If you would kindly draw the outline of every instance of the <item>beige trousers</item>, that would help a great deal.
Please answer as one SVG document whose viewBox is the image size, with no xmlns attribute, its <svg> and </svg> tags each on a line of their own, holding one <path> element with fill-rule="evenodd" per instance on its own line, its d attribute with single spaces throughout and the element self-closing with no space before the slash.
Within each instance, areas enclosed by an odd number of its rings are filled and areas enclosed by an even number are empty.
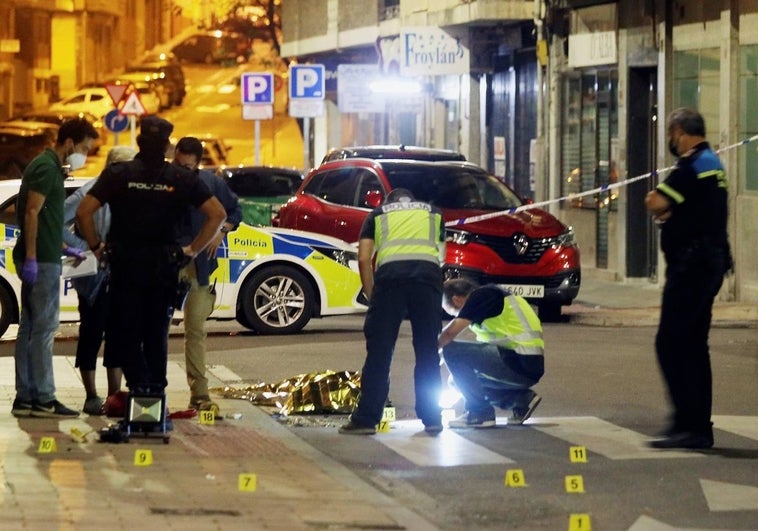
<svg viewBox="0 0 758 531">
<path fill-rule="evenodd" d="M 185 353 L 186 371 L 188 384 L 190 389 L 190 402 L 209 399 L 208 382 L 206 375 L 206 335 L 205 324 L 214 307 L 216 296 L 209 286 L 202 286 L 198 284 L 194 261 L 180 271 L 180 277 L 190 282 L 191 286 L 184 305 Z"/>
</svg>

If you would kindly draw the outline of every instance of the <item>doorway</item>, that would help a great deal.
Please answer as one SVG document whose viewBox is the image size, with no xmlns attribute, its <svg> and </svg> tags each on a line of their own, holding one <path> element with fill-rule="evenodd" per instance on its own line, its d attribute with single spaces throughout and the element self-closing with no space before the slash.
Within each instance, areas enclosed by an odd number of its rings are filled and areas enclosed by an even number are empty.
<svg viewBox="0 0 758 531">
<path fill-rule="evenodd" d="M 634 94 L 635 98 L 629 98 L 628 109 L 627 159 L 628 163 L 628 176 L 633 177 L 646 174 L 654 171 L 657 158 L 657 67 L 635 67 L 629 69 L 629 94 Z M 656 229 L 644 206 L 645 195 L 656 186 L 652 179 L 643 179 L 628 185 L 626 248 L 626 277 L 645 277 L 656 279 L 658 272 L 657 255 L 657 238 Z"/>
</svg>

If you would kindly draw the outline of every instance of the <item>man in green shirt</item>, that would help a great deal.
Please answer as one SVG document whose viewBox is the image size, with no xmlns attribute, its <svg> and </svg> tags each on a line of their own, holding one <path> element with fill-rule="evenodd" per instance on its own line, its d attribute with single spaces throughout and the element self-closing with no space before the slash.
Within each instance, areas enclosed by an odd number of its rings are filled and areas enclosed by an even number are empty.
<svg viewBox="0 0 758 531">
<path fill-rule="evenodd" d="M 19 236 L 13 251 L 13 262 L 22 281 L 21 312 L 15 354 L 16 394 L 11 413 L 17 417 L 41 417 L 45 418 L 76 417 L 80 413 L 66 407 L 56 399 L 52 361 L 54 336 L 59 324 L 61 253 L 83 258 L 83 250 L 63 245 L 63 208 L 65 197 L 64 180 L 66 176 L 65 164 L 72 171 L 84 166 L 86 156 L 98 134 L 90 123 L 84 119 L 78 118 L 64 122 L 60 127 L 56 143 L 31 161 L 24 172 L 17 202 Z"/>
</svg>

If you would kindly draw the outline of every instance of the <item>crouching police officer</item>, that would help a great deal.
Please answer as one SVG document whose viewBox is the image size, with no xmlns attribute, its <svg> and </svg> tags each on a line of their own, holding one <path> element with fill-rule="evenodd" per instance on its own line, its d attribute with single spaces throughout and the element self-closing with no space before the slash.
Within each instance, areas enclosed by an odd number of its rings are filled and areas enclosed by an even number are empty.
<svg viewBox="0 0 758 531">
<path fill-rule="evenodd" d="M 165 155 L 173 125 L 164 119 L 150 116 L 143 119 L 137 141 L 139 152 L 133 161 L 116 163 L 105 168 L 77 209 L 77 220 L 81 234 L 99 258 L 104 254 L 104 246 L 95 233 L 93 215 L 101 205 L 109 204 L 112 214 L 111 228 L 108 237 L 107 258 L 110 264 L 110 305 L 105 337 L 105 352 L 121 362 L 127 386 L 131 389 L 149 390 L 162 393 L 166 386 L 168 328 L 175 304 L 179 268 L 201 252 L 216 234 L 226 217 L 225 209 L 195 174 L 166 161 Z M 176 244 L 176 228 L 188 213 L 190 207 L 195 207 L 205 215 L 205 223 L 190 244 L 182 247 Z"/>
</svg>

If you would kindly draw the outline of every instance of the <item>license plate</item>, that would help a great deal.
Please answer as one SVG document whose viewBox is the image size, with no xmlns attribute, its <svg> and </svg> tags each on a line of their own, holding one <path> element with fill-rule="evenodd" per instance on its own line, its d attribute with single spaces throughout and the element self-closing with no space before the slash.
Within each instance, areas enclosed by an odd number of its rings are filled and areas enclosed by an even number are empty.
<svg viewBox="0 0 758 531">
<path fill-rule="evenodd" d="M 508 289 L 512 294 L 527 298 L 544 298 L 544 285 L 531 285 L 509 284 L 500 284 L 500 288 Z"/>
</svg>

